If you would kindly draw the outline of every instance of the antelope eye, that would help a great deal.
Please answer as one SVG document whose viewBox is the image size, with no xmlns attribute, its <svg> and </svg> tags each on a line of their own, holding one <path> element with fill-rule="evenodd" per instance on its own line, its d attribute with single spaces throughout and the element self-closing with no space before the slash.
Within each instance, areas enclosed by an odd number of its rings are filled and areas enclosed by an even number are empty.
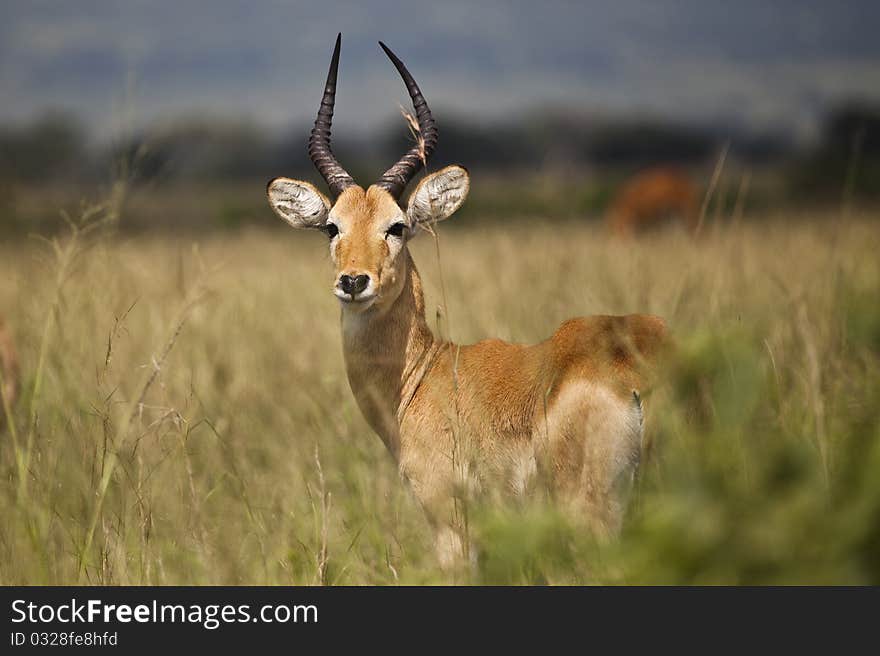
<svg viewBox="0 0 880 656">
<path fill-rule="evenodd" d="M 403 236 L 406 228 L 406 224 L 398 222 L 392 225 L 388 228 L 386 235 L 394 236 L 399 238 Z"/>
<path fill-rule="evenodd" d="M 324 230 L 328 236 L 331 240 L 336 237 L 339 233 L 339 228 L 333 223 L 328 223 L 324 225 Z"/>
</svg>

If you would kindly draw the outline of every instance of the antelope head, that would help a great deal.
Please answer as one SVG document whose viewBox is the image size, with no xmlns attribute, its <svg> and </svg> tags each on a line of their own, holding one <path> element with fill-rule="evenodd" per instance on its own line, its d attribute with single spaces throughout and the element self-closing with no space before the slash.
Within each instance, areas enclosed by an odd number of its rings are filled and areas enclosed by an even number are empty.
<svg viewBox="0 0 880 656">
<path fill-rule="evenodd" d="M 423 178 L 411 194 L 405 208 L 397 203 L 405 187 L 425 164 L 438 143 L 438 130 L 426 101 L 411 74 L 393 52 L 380 42 L 382 48 L 400 73 L 412 100 L 418 125 L 419 141 L 374 184 L 365 189 L 358 185 L 335 158 L 329 145 L 334 107 L 341 39 L 338 35 L 321 103 L 309 141 L 310 158 L 328 185 L 333 201 L 308 182 L 282 177 L 276 178 L 268 184 L 268 198 L 273 210 L 292 227 L 323 231 L 330 240 L 330 253 L 335 269 L 333 291 L 346 311 L 357 312 L 390 307 L 402 290 L 408 264 L 407 243 L 418 227 L 448 218 L 461 206 L 470 188 L 466 169 L 452 165 Z"/>
</svg>

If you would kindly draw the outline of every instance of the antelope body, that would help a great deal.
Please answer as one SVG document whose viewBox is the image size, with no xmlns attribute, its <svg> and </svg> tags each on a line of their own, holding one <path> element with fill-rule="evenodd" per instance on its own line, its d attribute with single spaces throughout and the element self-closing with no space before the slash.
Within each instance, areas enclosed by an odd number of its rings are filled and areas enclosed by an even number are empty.
<svg viewBox="0 0 880 656">
<path fill-rule="evenodd" d="M 675 220 L 679 220 L 692 235 L 696 231 L 698 220 L 698 193 L 696 187 L 686 174 L 674 168 L 668 167 L 655 167 L 642 172 L 629 179 L 615 196 L 609 208 L 607 219 L 610 228 L 619 236 L 630 236 L 637 232 Z"/>
<path fill-rule="evenodd" d="M 457 503 L 463 492 L 526 494 L 537 476 L 545 478 L 557 499 L 601 533 L 614 533 L 620 525 L 628 489 L 639 460 L 643 422 L 639 391 L 663 341 L 666 327 L 660 318 L 645 315 L 585 317 L 567 321 L 548 339 L 531 347 L 493 339 L 462 347 L 435 337 L 427 324 L 420 277 L 406 244 L 419 227 L 448 218 L 461 206 L 469 189 L 468 173 L 454 165 L 422 178 L 403 209 L 396 200 L 436 145 L 437 130 L 426 101 L 405 66 L 383 45 L 405 82 L 415 106 L 421 141 L 367 190 L 355 184 L 331 153 L 329 141 L 340 46 L 338 37 L 322 103 L 310 140 L 310 155 L 336 198 L 334 203 L 308 182 L 276 177 L 268 186 L 269 202 L 277 214 L 294 227 L 322 230 L 330 237 L 330 253 L 336 269 L 333 291 L 340 301 L 343 349 L 348 378 L 356 400 L 367 421 L 384 442 L 436 528 L 438 550 L 444 563 L 454 560 L 464 547 Z"/>
</svg>

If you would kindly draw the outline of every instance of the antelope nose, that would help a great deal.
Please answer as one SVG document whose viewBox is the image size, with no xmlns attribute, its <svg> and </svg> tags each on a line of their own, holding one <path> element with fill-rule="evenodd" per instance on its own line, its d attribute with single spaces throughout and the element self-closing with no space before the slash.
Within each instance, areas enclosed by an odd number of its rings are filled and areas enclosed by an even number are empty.
<svg viewBox="0 0 880 656">
<path fill-rule="evenodd" d="M 367 288 L 370 280 L 369 276 L 364 274 L 353 276 L 345 274 L 340 276 L 338 286 L 343 292 L 352 296 L 353 297 L 362 292 Z"/>
</svg>

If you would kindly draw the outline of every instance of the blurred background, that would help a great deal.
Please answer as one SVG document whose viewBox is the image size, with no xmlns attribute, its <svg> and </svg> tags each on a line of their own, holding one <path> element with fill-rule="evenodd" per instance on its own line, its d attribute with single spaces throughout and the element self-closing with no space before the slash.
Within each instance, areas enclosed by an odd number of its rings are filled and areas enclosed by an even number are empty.
<svg viewBox="0 0 880 656">
<path fill-rule="evenodd" d="M 50 230 L 59 209 L 120 178 L 127 183 L 127 228 L 225 228 L 273 220 L 262 198 L 265 181 L 277 175 L 318 179 L 305 154 L 308 132 L 315 115 L 336 32 L 344 32 L 334 139 L 335 152 L 361 183 L 371 182 L 401 155 L 410 137 L 399 108 L 410 106 L 402 83 L 376 43 L 384 39 L 415 74 L 440 123 L 441 141 L 432 166 L 455 161 L 471 168 L 477 182 L 463 216 L 598 216 L 625 177 L 654 164 L 678 164 L 705 184 L 722 151 L 726 154 L 719 202 L 733 204 L 746 172 L 750 183 L 742 202 L 749 208 L 802 203 L 869 203 L 880 191 L 880 6 L 871 0 L 730 3 L 690 0 L 595 2 L 422 2 L 391 0 L 367 3 L 233 2 L 226 0 L 45 2 L 5 0 L 0 37 L 0 230 L 25 232 Z"/>
</svg>

